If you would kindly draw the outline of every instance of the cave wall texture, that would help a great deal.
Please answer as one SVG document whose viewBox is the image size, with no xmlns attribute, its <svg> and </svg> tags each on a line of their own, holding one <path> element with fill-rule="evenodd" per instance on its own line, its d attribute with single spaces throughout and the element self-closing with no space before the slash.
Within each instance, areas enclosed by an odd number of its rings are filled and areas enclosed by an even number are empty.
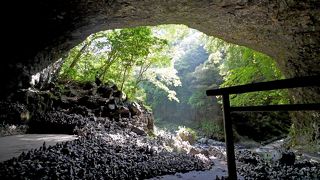
<svg viewBox="0 0 320 180">
<path fill-rule="evenodd" d="M 90 34 L 102 30 L 147 25 L 170 24 L 184 24 L 210 35 L 221 38 L 229 42 L 249 47 L 269 55 L 275 59 L 286 77 L 293 77 L 320 74 L 320 2 L 316 0 L 308 0 L 304 1 L 296 0 L 35 0 L 21 2 L 11 1 L 2 7 L 7 10 L 2 16 L 4 23 L 2 36 L 2 57 L 0 71 L 1 88 L 0 93 L 3 99 L 19 88 L 28 86 L 30 75 L 41 70 L 64 55 L 70 49 L 82 41 Z M 291 90 L 295 102 L 301 103 L 319 101 L 320 97 L 319 88 Z M 319 135 L 319 113 L 308 114 L 312 119 L 304 123 L 296 122 L 296 127 L 310 127 L 313 135 L 313 139 Z M 300 116 L 305 118 L 305 114 Z"/>
</svg>

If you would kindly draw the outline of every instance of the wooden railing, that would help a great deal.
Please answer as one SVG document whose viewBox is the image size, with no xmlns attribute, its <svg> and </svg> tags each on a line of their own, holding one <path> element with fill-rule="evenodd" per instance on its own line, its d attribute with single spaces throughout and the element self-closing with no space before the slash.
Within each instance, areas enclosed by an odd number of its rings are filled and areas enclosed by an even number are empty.
<svg viewBox="0 0 320 180">
<path fill-rule="evenodd" d="M 281 80 L 271 81 L 267 82 L 255 83 L 243 85 L 224 88 L 209 90 L 206 91 L 207 96 L 218 96 L 222 95 L 223 105 L 224 130 L 226 146 L 227 157 L 228 169 L 228 179 L 237 179 L 237 175 L 235 157 L 232 124 L 231 117 L 230 113 L 236 111 L 299 111 L 316 110 L 320 110 L 320 103 L 302 104 L 271 105 L 265 106 L 252 106 L 234 107 L 230 107 L 229 94 L 238 94 L 251 92 L 258 91 L 265 91 L 279 89 L 284 89 L 306 87 L 311 87 L 311 86 L 320 88 L 320 76 L 318 75 L 316 76 L 311 76 L 296 78 Z"/>
</svg>

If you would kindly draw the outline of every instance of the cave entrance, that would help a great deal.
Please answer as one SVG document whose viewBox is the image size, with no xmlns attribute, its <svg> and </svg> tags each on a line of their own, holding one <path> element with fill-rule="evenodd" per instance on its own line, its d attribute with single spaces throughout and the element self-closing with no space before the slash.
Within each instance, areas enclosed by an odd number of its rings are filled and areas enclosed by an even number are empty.
<svg viewBox="0 0 320 180">
<path fill-rule="evenodd" d="M 262 1 L 237 1 L 231 2 L 226 0 L 217 2 L 201 1 L 192 1 L 181 2 L 172 0 L 164 2 L 134 1 L 84 1 L 79 2 L 73 1 L 32 2 L 12 3 L 7 4 L 7 9 L 14 9 L 15 15 L 6 20 L 6 38 L 2 44 L 6 44 L 3 55 L 6 60 L 1 62 L 0 71 L 0 80 L 3 85 L 0 91 L 0 99 L 5 99 L 18 89 L 28 87 L 31 76 L 55 61 L 91 34 L 102 30 L 137 26 L 175 23 L 184 24 L 233 43 L 246 46 L 262 52 L 274 58 L 277 62 L 282 72 L 286 78 L 315 75 L 320 73 L 319 55 L 320 51 L 319 44 L 320 40 L 319 31 L 319 2 L 315 1 L 302 2 L 294 1 Z M 296 132 L 296 143 L 319 144 L 319 129 L 318 112 L 314 114 L 297 113 L 294 120 Z M 302 88 L 290 91 L 291 96 L 296 103 L 310 103 L 317 102 L 320 98 L 319 88 Z M 16 42 L 23 42 L 22 47 L 17 54 Z M 25 27 L 22 34 L 21 28 L 24 23 Z"/>
<path fill-rule="evenodd" d="M 270 81 L 284 78 L 277 65 L 271 57 L 245 47 L 228 43 L 220 39 L 209 36 L 199 31 L 183 25 L 158 25 L 160 26 L 141 27 L 103 31 L 91 35 L 84 41 L 69 51 L 68 55 L 51 65 L 40 73 L 33 76 L 32 81 L 33 85 L 38 88 L 47 88 L 51 82 L 57 81 L 67 84 L 73 81 L 84 83 L 90 82 L 103 83 L 109 86 L 116 86 L 118 90 L 124 92 L 122 98 L 142 103 L 154 114 L 156 126 L 174 133 L 187 130 L 197 132 L 199 136 L 220 141 L 224 141 L 223 125 L 221 107 L 221 99 L 213 97 L 208 98 L 204 92 L 208 89 L 246 84 L 254 82 Z M 259 143 L 270 142 L 287 135 L 291 122 L 288 113 L 253 113 L 251 114 L 239 114 L 235 115 L 236 136 L 237 140 L 252 140 Z M 256 105 L 281 104 L 290 102 L 288 91 L 273 91 L 269 93 L 252 93 L 231 97 L 231 105 Z M 71 95 L 77 96 L 78 91 L 67 89 Z"/>
<path fill-rule="evenodd" d="M 2 84 L 0 91 L 0 98 L 5 99 L 20 89 L 28 87 L 31 76 L 63 56 L 71 49 L 82 41 L 89 35 L 106 29 L 110 29 L 174 23 L 184 24 L 233 43 L 249 47 L 264 53 L 275 59 L 279 67 L 286 78 L 315 75 L 319 75 L 320 71 L 319 56 L 320 51 L 319 44 L 320 40 L 319 29 L 320 5 L 318 1 L 303 2 L 299 1 L 233 1 L 225 0 L 214 2 L 204 0 L 194 1 L 182 1 L 170 0 L 165 2 L 135 1 L 131 0 L 123 1 L 67 1 L 59 0 L 57 1 L 43 2 L 37 1 L 17 3 L 13 1 L 6 4 L 6 9 L 11 9 L 15 15 L 5 19 L 5 31 L 6 37 L 2 43 L 5 44 L 0 69 L 0 80 Z M 319 151 L 320 128 L 319 119 L 319 112 L 299 113 L 293 115 L 293 145 L 301 145 L 312 152 Z M 301 88 L 290 91 L 290 96 L 295 103 L 307 103 L 318 102 L 320 98 L 319 88 Z M 21 43 L 21 48 L 17 48 L 17 42 Z M 26 118 L 28 114 L 23 114 L 22 118 Z M 72 95 L 71 91 L 67 93 Z"/>
<path fill-rule="evenodd" d="M 99 1 L 67 2 L 62 1 L 54 2 L 48 2 L 8 3 L 6 7 L 14 9 L 17 14 L 7 19 L 8 27 L 6 34 L 11 38 L 6 39 L 5 59 L 11 59 L 1 64 L 1 81 L 6 85 L 0 90 L 1 98 L 5 97 L 18 88 L 29 86 L 27 80 L 31 75 L 41 70 L 56 60 L 89 35 L 102 30 L 146 25 L 167 24 L 174 23 L 185 24 L 193 28 L 198 29 L 207 34 L 215 36 L 236 44 L 244 45 L 269 55 L 274 58 L 287 78 L 298 76 L 318 75 L 319 71 L 318 55 L 319 51 L 318 20 L 319 15 L 318 2 L 290 2 L 282 1 L 262 2 L 240 1 L 232 2 L 228 1 L 210 2 L 206 1 L 186 2 L 181 3 L 173 0 L 165 3 L 159 2 L 152 3 L 148 2 L 122 1 Z M 300 99 L 314 99 L 315 93 L 296 93 L 297 96 L 304 96 Z M 29 43 L 16 54 L 16 42 Z M 21 32 L 21 24 L 28 24 L 22 34 Z"/>
<path fill-rule="evenodd" d="M 96 118 L 108 118 L 113 121 L 123 122 L 123 118 L 134 118 L 141 109 L 152 111 L 154 116 L 154 121 L 147 118 L 146 129 L 153 130 L 153 122 L 156 126 L 156 135 L 164 132 L 176 137 L 176 141 L 181 142 L 182 146 L 171 145 L 175 148 L 189 148 L 196 143 L 205 146 L 220 143 L 225 139 L 223 124 L 221 98 L 212 97 L 208 98 L 204 92 L 209 89 L 273 80 L 284 78 L 275 62 L 271 57 L 243 46 L 234 45 L 213 37 L 208 36 L 196 30 L 183 25 L 161 25 L 150 27 L 143 26 L 131 28 L 102 31 L 91 35 L 84 41 L 69 51 L 67 55 L 34 76 L 32 80 L 32 86 L 39 89 L 52 91 L 56 99 L 66 99 L 69 103 L 77 99 L 81 106 L 74 108 L 65 107 L 68 113 L 79 113 L 85 117 L 92 115 Z M 291 125 L 291 120 L 288 113 L 265 113 L 239 114 L 233 117 L 235 128 L 235 140 L 246 148 L 258 148 L 263 142 L 271 142 L 287 136 Z M 271 92 L 251 93 L 244 95 L 235 95 L 231 97 L 231 105 L 263 105 L 287 103 L 290 101 L 288 91 L 273 91 Z M 132 129 L 134 133 L 145 134 L 142 130 Z"/>
</svg>

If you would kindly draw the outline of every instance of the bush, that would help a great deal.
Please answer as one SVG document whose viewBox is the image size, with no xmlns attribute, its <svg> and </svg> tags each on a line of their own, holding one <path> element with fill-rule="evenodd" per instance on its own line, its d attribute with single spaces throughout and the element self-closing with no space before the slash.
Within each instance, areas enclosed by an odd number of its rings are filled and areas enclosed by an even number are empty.
<svg viewBox="0 0 320 180">
<path fill-rule="evenodd" d="M 177 135 L 184 141 L 188 141 L 190 144 L 194 144 L 197 138 L 196 132 L 190 128 L 183 127 L 179 126 L 178 128 L 180 129 L 177 131 Z"/>
<path fill-rule="evenodd" d="M 224 140 L 224 131 L 222 125 L 221 125 L 214 121 L 205 120 L 200 123 L 200 129 L 204 134 L 207 137 L 221 141 Z"/>
</svg>

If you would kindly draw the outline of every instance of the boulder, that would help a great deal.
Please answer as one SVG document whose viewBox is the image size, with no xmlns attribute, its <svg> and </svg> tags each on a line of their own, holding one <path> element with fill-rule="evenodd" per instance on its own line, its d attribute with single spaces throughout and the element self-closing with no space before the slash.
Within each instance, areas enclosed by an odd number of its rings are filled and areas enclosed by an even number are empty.
<svg viewBox="0 0 320 180">
<path fill-rule="evenodd" d="M 154 118 L 152 113 L 148 113 L 147 116 L 147 129 L 153 131 L 154 129 Z"/>
<path fill-rule="evenodd" d="M 97 76 L 95 79 L 95 84 L 98 86 L 100 86 L 102 82 Z"/>
<path fill-rule="evenodd" d="M 86 107 L 90 109 L 94 109 L 98 108 L 102 105 L 105 105 L 106 103 L 106 99 L 99 97 L 93 96 L 89 96 L 88 95 L 81 97 L 78 101 L 79 105 L 85 106 Z"/>
<path fill-rule="evenodd" d="M 208 150 L 206 149 L 201 149 L 200 153 L 207 157 L 210 155 Z"/>
<path fill-rule="evenodd" d="M 69 113 L 74 114 L 79 114 L 83 116 L 88 116 L 89 114 L 90 112 L 91 114 L 91 110 L 87 108 L 84 106 L 78 105 L 80 106 L 75 106 L 70 108 Z"/>
<path fill-rule="evenodd" d="M 90 90 L 95 87 L 96 87 L 96 84 L 93 82 L 87 82 L 83 85 L 83 89 L 86 90 Z"/>
<path fill-rule="evenodd" d="M 198 148 L 194 147 L 192 147 L 189 152 L 189 154 L 195 155 L 200 153 L 202 151 Z"/>
<path fill-rule="evenodd" d="M 195 135 L 186 128 L 180 128 L 177 133 L 177 135 L 183 140 L 181 141 L 186 141 L 190 143 L 190 144 L 194 144 L 195 142 L 195 137 L 196 139 Z"/>
<path fill-rule="evenodd" d="M 125 93 L 121 91 L 117 90 L 119 91 L 113 91 L 113 95 L 115 98 L 119 98 L 121 101 L 125 101 L 126 99 L 127 98 Z"/>
<path fill-rule="evenodd" d="M 207 144 L 208 140 L 208 138 L 200 138 L 198 141 L 198 143 L 205 144 Z"/>
<path fill-rule="evenodd" d="M 131 131 L 137 134 L 138 135 L 144 136 L 147 135 L 143 129 L 133 126 L 131 127 Z"/>
<path fill-rule="evenodd" d="M 118 87 L 114 84 L 110 86 L 113 90 L 114 91 L 118 91 Z"/>
<path fill-rule="evenodd" d="M 94 114 L 98 117 L 108 117 L 110 114 L 110 112 L 107 106 L 100 106 L 100 108 L 95 110 L 95 113 Z"/>
<path fill-rule="evenodd" d="M 132 102 L 131 104 L 130 102 L 128 106 L 130 111 L 133 117 L 135 115 L 140 115 L 142 112 L 141 106 L 137 103 L 136 102 Z"/>
<path fill-rule="evenodd" d="M 18 103 L 2 102 L 0 102 L 0 121 L 1 123 L 10 124 L 24 124 L 29 120 L 30 116 L 29 112 L 26 106 L 22 104 Z"/>
<path fill-rule="evenodd" d="M 213 146 L 223 146 L 226 144 L 224 142 L 218 141 L 212 139 L 208 139 L 207 142 L 208 145 Z"/>
<path fill-rule="evenodd" d="M 117 111 L 118 111 L 118 112 L 121 116 L 122 117 L 130 117 L 130 113 L 131 115 L 129 108 L 125 106 L 120 106 Z"/>
<path fill-rule="evenodd" d="M 113 89 L 110 87 L 105 86 L 101 86 L 97 89 L 97 93 L 99 93 L 102 97 L 106 98 L 110 98 L 111 97 L 113 93 Z"/>
<path fill-rule="evenodd" d="M 111 110 L 115 110 L 116 109 L 116 105 L 114 104 L 108 104 L 108 108 Z"/>
<path fill-rule="evenodd" d="M 288 165 L 292 166 L 290 165 L 294 165 L 296 156 L 295 155 L 293 152 L 283 152 L 281 158 L 279 160 L 280 164 Z"/>
</svg>

